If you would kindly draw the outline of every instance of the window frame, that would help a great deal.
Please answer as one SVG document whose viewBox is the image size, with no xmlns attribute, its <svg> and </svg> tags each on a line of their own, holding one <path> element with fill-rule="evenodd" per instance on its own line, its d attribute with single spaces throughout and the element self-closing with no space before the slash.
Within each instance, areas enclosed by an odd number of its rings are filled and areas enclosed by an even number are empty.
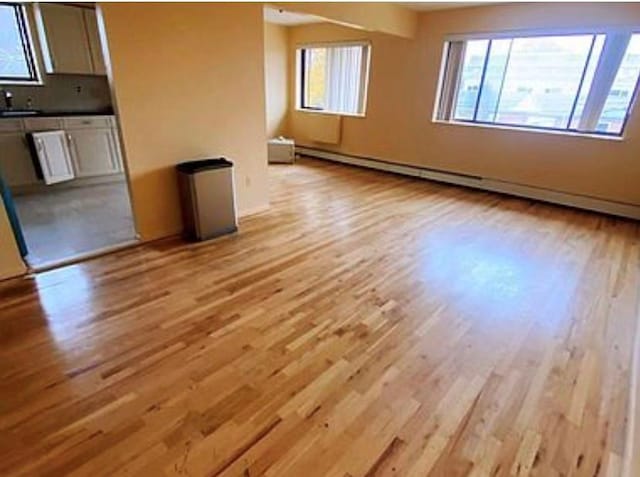
<svg viewBox="0 0 640 477">
<path fill-rule="evenodd" d="M 41 80 L 36 53 L 30 27 L 29 16 L 25 4 L 13 2 L 0 2 L 0 6 L 8 6 L 13 8 L 16 21 L 20 37 L 23 54 L 26 60 L 29 76 L 18 78 L 19 77 L 0 76 L 0 85 L 37 85 L 41 84 Z"/>
<path fill-rule="evenodd" d="M 368 91 L 371 59 L 371 42 L 366 40 L 356 40 L 352 41 L 324 42 L 303 43 L 296 45 L 295 59 L 296 61 L 296 77 L 295 88 L 296 110 L 303 112 L 345 116 L 358 117 L 365 117 L 367 108 Z M 306 105 L 306 91 L 307 87 L 306 80 L 306 50 L 317 48 L 328 48 L 353 47 L 355 46 L 363 47 L 363 62 L 361 70 L 360 87 L 360 92 L 358 102 L 361 106 L 360 111 L 356 112 L 342 112 L 329 110 Z"/>
<path fill-rule="evenodd" d="M 457 34 L 446 35 L 443 39 L 443 47 L 432 121 L 440 124 L 471 125 L 537 132 L 546 132 L 581 137 L 591 137 L 609 139 L 622 139 L 626 130 L 627 123 L 640 95 L 640 74 L 636 80 L 620 131 L 613 132 L 579 129 L 571 126 L 587 70 L 593 51 L 596 35 L 606 35 L 627 34 L 630 40 L 633 35 L 640 35 L 640 26 L 623 26 L 625 27 L 598 28 L 548 29 L 508 30 L 496 32 L 488 32 Z M 458 63 L 455 67 L 455 81 L 448 79 L 449 64 L 451 51 L 450 47 L 451 43 L 478 40 L 491 40 L 561 36 L 577 36 L 590 34 L 593 38 L 576 93 L 566 128 L 485 121 L 475 119 L 454 119 L 455 110 L 464 55 L 464 47 L 461 55 L 457 59 Z M 489 43 L 483 66 L 481 86 L 478 95 L 474 117 L 477 117 L 477 107 L 480 101 L 485 74 L 490 52 Z M 601 61 L 604 51 L 604 47 L 596 66 L 596 70 Z M 618 68 L 614 73 L 611 88 L 620 67 L 619 63 Z M 594 76 L 590 89 L 595 89 L 596 80 Z M 448 116 L 443 118 L 443 113 Z"/>
</svg>

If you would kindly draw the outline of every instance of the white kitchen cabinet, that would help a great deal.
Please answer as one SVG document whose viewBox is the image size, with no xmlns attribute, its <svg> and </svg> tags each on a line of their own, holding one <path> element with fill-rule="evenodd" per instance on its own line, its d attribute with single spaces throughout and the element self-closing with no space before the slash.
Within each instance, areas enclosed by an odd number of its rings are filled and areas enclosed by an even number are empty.
<svg viewBox="0 0 640 477">
<path fill-rule="evenodd" d="M 121 173 L 121 168 L 118 149 L 115 135 L 113 129 L 109 128 L 81 128 L 79 129 L 67 129 L 67 132 L 72 153 L 73 162 L 77 177 L 91 177 Z"/>
<path fill-rule="evenodd" d="M 38 132 L 54 130 L 63 130 L 64 126 L 62 118 L 50 117 L 31 117 L 23 119 L 24 130 L 28 132 Z"/>
<path fill-rule="evenodd" d="M 20 186 L 37 183 L 37 180 L 30 152 L 26 141 L 24 132 L 20 131 L 14 132 L 6 132 L 0 133 L 0 173 L 8 186 Z"/>
<path fill-rule="evenodd" d="M 87 74 L 92 74 L 93 68 L 83 8 L 58 4 L 40 3 L 37 10 L 38 28 L 44 55 L 46 69 L 48 73 Z"/>
<path fill-rule="evenodd" d="M 97 19 L 95 10 L 86 8 L 84 11 L 84 17 L 88 40 L 92 61 L 93 74 L 100 75 L 106 75 L 106 68 L 99 36 Z"/>
<path fill-rule="evenodd" d="M 47 185 L 66 181 L 74 179 L 75 175 L 72 163 L 71 154 L 64 131 L 49 131 L 45 132 L 33 133 L 33 137 L 37 155 L 42 169 L 44 180 Z"/>
<path fill-rule="evenodd" d="M 44 58 L 47 73 L 102 75 L 106 74 L 103 56 L 101 50 L 95 10 L 88 8 L 61 4 L 39 3 L 36 8 L 37 27 Z"/>
<path fill-rule="evenodd" d="M 109 176 L 123 173 L 123 166 L 115 117 L 107 115 L 89 115 L 83 116 L 48 117 L 34 117 L 18 119 L 0 119 L 0 172 L 9 186 L 27 190 L 43 185 L 37 177 L 26 138 L 27 133 L 41 133 L 54 130 L 64 132 L 62 137 L 69 152 L 74 184 L 81 184 L 83 178 L 91 178 L 91 184 L 100 181 L 102 176 L 105 181 L 111 180 Z"/>
<path fill-rule="evenodd" d="M 64 117 L 62 122 L 63 126 L 62 129 L 87 129 L 106 128 L 110 128 L 114 125 L 112 116 L 72 116 L 68 117 Z"/>
</svg>

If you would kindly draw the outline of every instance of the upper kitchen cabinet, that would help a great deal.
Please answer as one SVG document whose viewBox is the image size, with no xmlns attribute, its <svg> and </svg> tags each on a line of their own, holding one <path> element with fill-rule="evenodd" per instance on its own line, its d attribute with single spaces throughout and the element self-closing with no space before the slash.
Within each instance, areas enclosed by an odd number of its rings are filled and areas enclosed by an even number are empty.
<svg viewBox="0 0 640 477">
<path fill-rule="evenodd" d="M 47 73 L 102 75 L 106 74 L 99 38 L 95 9 L 59 4 L 39 3 L 35 8 L 38 32 L 42 49 L 45 66 Z"/>
<path fill-rule="evenodd" d="M 84 16 L 92 62 L 93 74 L 100 75 L 106 75 L 106 70 L 104 58 L 102 51 L 100 40 L 96 13 L 94 9 L 84 8 Z"/>
</svg>

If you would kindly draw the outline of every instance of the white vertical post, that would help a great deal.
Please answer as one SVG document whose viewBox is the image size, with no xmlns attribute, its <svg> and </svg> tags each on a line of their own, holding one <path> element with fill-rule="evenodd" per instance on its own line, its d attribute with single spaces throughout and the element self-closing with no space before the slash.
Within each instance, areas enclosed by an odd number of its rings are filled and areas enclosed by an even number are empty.
<svg viewBox="0 0 640 477">
<path fill-rule="evenodd" d="M 457 98 L 460 79 L 462 71 L 462 64 L 464 59 L 466 42 L 462 41 L 449 41 L 445 57 L 446 63 L 444 68 L 437 114 L 437 119 L 444 120 L 451 120 L 453 116 L 453 112 Z"/>
<path fill-rule="evenodd" d="M 630 32 L 607 33 L 604 44 L 594 75 L 589 94 L 588 94 L 578 128 L 581 131 L 594 131 L 596 128 L 607 98 L 627 49 L 631 36 Z"/>
</svg>

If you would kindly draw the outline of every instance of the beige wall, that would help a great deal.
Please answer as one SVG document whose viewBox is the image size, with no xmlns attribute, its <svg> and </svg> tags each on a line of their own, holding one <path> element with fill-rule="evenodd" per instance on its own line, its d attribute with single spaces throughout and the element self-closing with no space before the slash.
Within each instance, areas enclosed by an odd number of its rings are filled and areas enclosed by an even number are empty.
<svg viewBox="0 0 640 477">
<path fill-rule="evenodd" d="M 114 99 L 118 111 L 130 179 L 135 218 L 143 239 L 148 240 L 179 233 L 182 229 L 174 168 L 175 163 L 194 158 L 224 155 L 234 161 L 238 204 L 240 215 L 268 207 L 266 136 L 263 14 L 261 4 L 100 4 L 111 59 Z M 0 217 L 1 250 L 0 255 L 0 277 L 20 275 L 24 270 L 3 211 Z"/>
<path fill-rule="evenodd" d="M 412 40 L 325 24 L 295 27 L 290 30 L 290 75 L 294 70 L 293 54 L 296 44 L 317 41 L 333 41 L 351 39 L 369 39 L 372 44 L 371 70 L 366 118 L 343 117 L 341 145 L 333 146 L 305 142 L 301 118 L 305 113 L 292 111 L 289 120 L 290 132 L 299 143 L 345 153 L 481 176 L 534 186 L 640 205 L 640 106 L 634 109 L 623 140 L 605 140 L 546 133 L 432 123 L 432 119 L 444 38 L 446 34 L 490 31 L 604 25 L 640 25 L 640 4 L 574 4 L 540 5 L 524 4 L 489 6 L 434 12 L 420 15 L 417 37 Z M 289 104 L 293 104 L 295 81 L 291 81 Z"/>
<path fill-rule="evenodd" d="M 265 112 L 264 47 L 262 4 L 176 4 L 106 3 L 101 5 L 110 56 L 116 105 L 119 116 L 130 177 L 133 205 L 138 229 L 144 239 L 153 239 L 179 233 L 182 229 L 174 167 L 176 163 L 190 159 L 223 155 L 234 161 L 239 214 L 245 214 L 268 206 Z"/>
<path fill-rule="evenodd" d="M 264 34 L 265 66 L 266 106 L 267 137 L 271 138 L 286 134 L 286 124 L 288 109 L 288 40 L 287 27 L 269 23 L 265 23 Z"/>
<path fill-rule="evenodd" d="M 25 265 L 20 256 L 6 212 L 0 197 L 0 280 L 11 277 L 23 274 L 26 270 Z"/>
<path fill-rule="evenodd" d="M 382 32 L 402 37 L 411 38 L 415 35 L 418 21 L 418 16 L 417 12 L 392 2 L 289 2 L 285 3 L 275 3 L 271 4 L 290 11 L 314 15 L 336 23 L 351 27 L 355 27 L 370 31 Z"/>
</svg>

